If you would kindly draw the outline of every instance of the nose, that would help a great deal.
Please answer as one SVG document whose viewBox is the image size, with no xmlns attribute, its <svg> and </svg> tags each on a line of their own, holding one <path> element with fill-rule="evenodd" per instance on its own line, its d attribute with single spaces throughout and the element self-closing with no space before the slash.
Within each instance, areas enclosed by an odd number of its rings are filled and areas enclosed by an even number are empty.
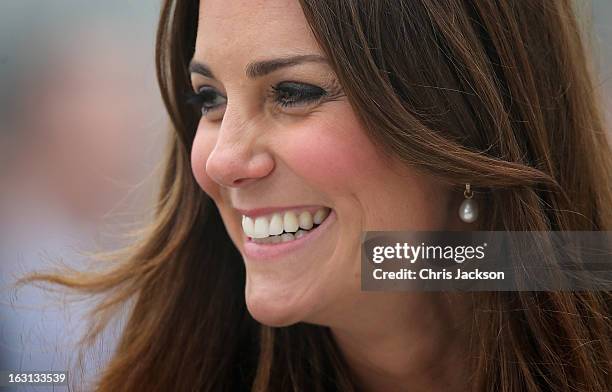
<svg viewBox="0 0 612 392">
<path fill-rule="evenodd" d="M 258 137 L 258 131 L 254 125 L 250 126 L 247 121 L 239 122 L 234 120 L 226 112 L 218 132 L 216 142 L 206 162 L 206 171 L 209 177 L 220 185 L 227 187 L 240 187 L 268 176 L 274 168 L 274 161 L 272 155 Z"/>
</svg>

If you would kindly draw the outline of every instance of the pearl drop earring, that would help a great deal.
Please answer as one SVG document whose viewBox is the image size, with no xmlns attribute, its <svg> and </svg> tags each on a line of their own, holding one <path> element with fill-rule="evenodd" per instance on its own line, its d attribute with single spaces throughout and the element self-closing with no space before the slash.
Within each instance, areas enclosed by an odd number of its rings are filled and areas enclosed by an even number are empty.
<svg viewBox="0 0 612 392">
<path fill-rule="evenodd" d="M 470 184 L 466 184 L 466 189 L 465 187 L 464 194 L 465 199 L 460 205 L 458 213 L 461 220 L 467 223 L 471 223 L 475 221 L 478 217 L 478 206 L 475 200 L 473 200 L 473 193 L 471 190 Z"/>
</svg>

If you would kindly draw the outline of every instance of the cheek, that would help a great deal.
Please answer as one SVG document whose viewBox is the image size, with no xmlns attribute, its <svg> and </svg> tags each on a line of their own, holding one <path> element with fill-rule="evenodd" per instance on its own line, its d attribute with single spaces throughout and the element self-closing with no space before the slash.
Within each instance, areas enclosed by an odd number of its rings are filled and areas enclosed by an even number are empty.
<svg viewBox="0 0 612 392">
<path fill-rule="evenodd" d="M 346 110 L 330 112 L 324 117 L 313 119 L 303 126 L 296 128 L 277 149 L 284 153 L 283 159 L 297 175 L 349 208 L 361 207 L 361 218 L 356 215 L 350 218 L 362 220 L 362 225 L 370 230 L 404 230 L 408 228 L 434 229 L 442 226 L 446 220 L 447 209 L 446 188 L 427 177 L 418 174 L 415 170 L 391 161 L 377 150 L 354 115 Z"/>
<path fill-rule="evenodd" d="M 377 170 L 376 163 L 381 161 L 374 147 L 365 134 L 361 126 L 352 115 L 342 112 L 307 122 L 303 127 L 299 127 L 284 141 L 281 148 L 284 153 L 283 159 L 297 175 L 326 190 L 336 190 L 344 192 L 348 189 L 369 183 Z"/>
<path fill-rule="evenodd" d="M 204 132 L 198 131 L 195 137 L 192 148 L 191 159 L 192 172 L 197 182 L 204 191 L 211 197 L 217 201 L 219 194 L 219 185 L 209 177 L 206 171 L 206 163 L 210 154 L 214 148 L 216 137 L 214 133 L 209 131 Z"/>
</svg>

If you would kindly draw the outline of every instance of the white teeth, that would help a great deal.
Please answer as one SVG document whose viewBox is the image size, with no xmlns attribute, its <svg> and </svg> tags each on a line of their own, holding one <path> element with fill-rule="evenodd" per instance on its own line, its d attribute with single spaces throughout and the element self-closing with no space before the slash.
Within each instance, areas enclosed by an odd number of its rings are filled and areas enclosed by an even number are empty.
<svg viewBox="0 0 612 392">
<path fill-rule="evenodd" d="M 252 218 L 247 216 L 242 216 L 242 227 L 245 235 L 253 239 L 258 239 L 258 243 L 288 241 L 299 237 L 289 233 L 297 234 L 298 230 L 303 232 L 300 236 L 304 235 L 316 225 L 320 224 L 329 216 L 331 209 L 323 207 L 316 210 L 314 215 L 308 211 L 303 211 L 299 213 L 293 211 L 277 212 L 267 216 L 260 216 L 256 218 Z M 278 239 L 267 241 L 262 240 L 269 237 L 278 237 Z"/>
<path fill-rule="evenodd" d="M 267 244 L 276 242 L 274 240 L 275 237 L 267 237 L 265 238 L 254 238 L 253 241 L 260 244 Z"/>
<path fill-rule="evenodd" d="M 314 224 L 321 224 L 323 221 L 328 215 L 330 210 L 326 208 L 321 208 L 314 213 L 313 220 Z"/>
<path fill-rule="evenodd" d="M 311 213 L 307 211 L 303 211 L 299 216 L 299 227 L 306 230 L 310 230 L 313 226 L 313 220 L 312 215 Z"/>
<path fill-rule="evenodd" d="M 283 231 L 283 219 L 280 213 L 275 213 L 272 218 L 270 222 L 269 230 L 269 234 L 274 236 L 277 235 L 281 234 Z"/>
<path fill-rule="evenodd" d="M 286 242 L 291 241 L 295 239 L 294 235 L 290 233 L 285 233 L 281 235 L 280 238 L 282 242 Z"/>
<path fill-rule="evenodd" d="M 253 237 L 254 229 L 254 224 L 253 220 L 249 217 L 245 216 L 243 216 L 242 226 L 245 234 L 250 237 Z"/>
<path fill-rule="evenodd" d="M 272 244 L 281 243 L 292 241 L 300 238 L 308 234 L 310 232 L 303 230 L 298 230 L 295 234 L 289 233 L 284 233 L 281 235 L 270 236 L 265 238 L 253 238 L 253 242 L 260 244 Z"/>
<path fill-rule="evenodd" d="M 255 238 L 265 238 L 269 236 L 269 222 L 267 218 L 263 217 L 259 217 L 255 219 L 254 227 L 254 231 L 252 237 Z"/>
<path fill-rule="evenodd" d="M 283 223 L 283 227 L 285 232 L 295 232 L 297 231 L 299 227 L 299 223 L 298 218 L 296 213 L 291 211 L 289 211 L 284 214 Z"/>
</svg>

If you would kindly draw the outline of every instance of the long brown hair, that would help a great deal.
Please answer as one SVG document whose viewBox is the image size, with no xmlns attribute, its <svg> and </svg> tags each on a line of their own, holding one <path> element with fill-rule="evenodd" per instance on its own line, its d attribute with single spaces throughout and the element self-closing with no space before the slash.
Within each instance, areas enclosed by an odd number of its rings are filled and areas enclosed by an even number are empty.
<svg viewBox="0 0 612 392">
<path fill-rule="evenodd" d="M 612 155 L 606 138 L 590 67 L 570 0 L 513 1 L 465 0 L 300 0 L 300 4 L 316 38 L 331 63 L 355 112 L 359 115 L 373 143 L 411 165 L 455 185 L 474 184 L 485 208 L 479 230 L 610 230 L 612 225 Z M 247 312 L 243 291 L 245 276 L 242 260 L 226 232 L 217 208 L 192 178 L 189 159 L 199 114 L 183 102 L 183 94 L 190 89 L 188 65 L 194 51 L 199 3 L 192 0 L 168 0 L 163 3 L 157 37 L 157 70 L 162 96 L 173 124 L 154 223 L 134 246 L 111 256 L 121 261 L 104 273 L 39 274 L 32 277 L 89 293 L 106 294 L 97 309 L 89 340 L 93 340 L 119 305 L 133 298 L 134 302 L 116 352 L 98 381 L 97 391 L 223 391 L 227 390 L 288 391 L 359 390 L 327 328 L 301 323 L 285 328 L 270 328 L 256 323 Z M 476 306 L 472 321 L 471 384 L 476 391 L 605 391 L 612 385 L 611 292 L 496 292 L 471 294 Z"/>
</svg>

